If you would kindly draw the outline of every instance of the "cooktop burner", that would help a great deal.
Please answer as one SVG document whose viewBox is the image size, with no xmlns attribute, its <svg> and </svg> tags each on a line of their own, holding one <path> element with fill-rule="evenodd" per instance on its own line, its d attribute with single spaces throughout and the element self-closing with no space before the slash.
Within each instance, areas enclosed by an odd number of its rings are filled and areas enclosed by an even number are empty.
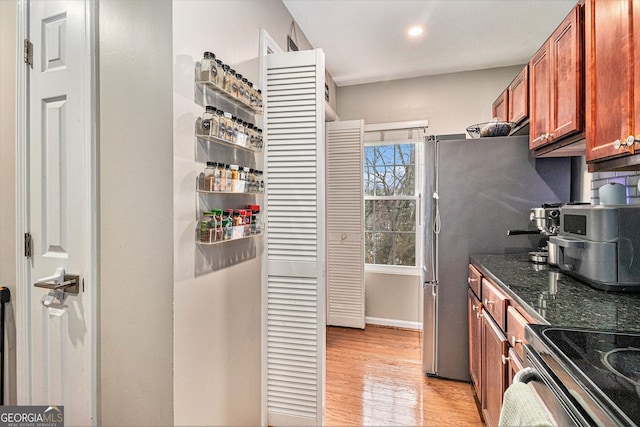
<svg viewBox="0 0 640 427">
<path fill-rule="evenodd" d="M 548 327 L 542 331 L 542 335 L 561 353 L 568 359 L 568 369 L 573 370 L 572 374 L 577 377 L 584 376 L 583 382 L 588 384 L 589 380 L 597 387 L 590 387 L 590 391 L 607 407 L 616 407 L 637 425 L 640 425 L 640 334 L 613 333 Z"/>
</svg>

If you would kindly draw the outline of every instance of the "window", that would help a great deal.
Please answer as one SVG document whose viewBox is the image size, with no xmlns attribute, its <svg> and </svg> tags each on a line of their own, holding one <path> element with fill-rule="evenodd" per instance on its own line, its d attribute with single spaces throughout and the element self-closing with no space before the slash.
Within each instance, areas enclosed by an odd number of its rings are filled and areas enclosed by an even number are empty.
<svg viewBox="0 0 640 427">
<path fill-rule="evenodd" d="M 420 199 L 418 185 L 419 181 L 419 160 L 420 144 L 416 144 L 417 140 L 406 139 L 389 142 L 379 141 L 368 141 L 365 137 L 364 163 L 365 235 L 365 263 L 369 265 L 385 266 L 416 267 L 419 263 L 419 243 L 417 238 L 419 234 L 418 217 Z"/>
</svg>

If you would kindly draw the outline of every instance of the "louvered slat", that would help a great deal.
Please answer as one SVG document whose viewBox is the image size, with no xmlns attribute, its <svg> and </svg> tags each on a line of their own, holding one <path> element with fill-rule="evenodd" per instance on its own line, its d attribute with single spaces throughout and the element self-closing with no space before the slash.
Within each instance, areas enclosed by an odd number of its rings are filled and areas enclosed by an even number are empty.
<svg viewBox="0 0 640 427">
<path fill-rule="evenodd" d="M 363 150 L 364 124 L 362 120 L 355 121 L 335 122 L 327 125 L 327 165 L 326 169 L 327 249 L 328 325 L 364 328 L 365 324 L 364 317 L 364 214 L 362 190 L 363 174 Z"/>
<path fill-rule="evenodd" d="M 265 166 L 267 185 L 265 197 L 265 249 L 266 265 L 264 302 L 266 310 L 265 338 L 266 342 L 266 400 L 269 425 L 319 425 L 323 424 L 324 390 L 324 366 L 325 286 L 322 271 L 325 255 L 324 222 L 324 184 L 318 171 L 324 167 L 324 103 L 323 99 L 324 77 L 324 59 L 320 50 L 268 55 L 265 100 Z"/>
</svg>

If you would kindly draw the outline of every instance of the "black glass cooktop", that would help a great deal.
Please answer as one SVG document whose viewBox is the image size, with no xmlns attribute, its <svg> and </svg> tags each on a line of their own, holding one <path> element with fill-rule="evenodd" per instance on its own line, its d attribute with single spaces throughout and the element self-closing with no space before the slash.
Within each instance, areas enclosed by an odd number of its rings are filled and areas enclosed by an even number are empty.
<svg viewBox="0 0 640 427">
<path fill-rule="evenodd" d="M 611 410 L 620 409 L 635 425 L 640 425 L 640 334 L 615 333 L 548 327 L 542 331 L 542 335 L 568 360 L 568 368 L 573 370 L 573 374 L 578 377 L 583 376 L 582 381 L 586 383 L 592 382 L 595 387 L 589 387 L 589 391 L 598 400 Z"/>
</svg>

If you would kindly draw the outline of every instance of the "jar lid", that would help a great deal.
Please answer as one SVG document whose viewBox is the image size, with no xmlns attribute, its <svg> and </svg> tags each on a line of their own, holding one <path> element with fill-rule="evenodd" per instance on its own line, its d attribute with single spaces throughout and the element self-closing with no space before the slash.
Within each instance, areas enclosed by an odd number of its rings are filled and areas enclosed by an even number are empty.
<svg viewBox="0 0 640 427">
<path fill-rule="evenodd" d="M 215 212 L 203 212 L 203 216 L 207 217 L 216 215 L 213 213 Z"/>
<path fill-rule="evenodd" d="M 217 215 L 222 215 L 223 210 L 221 209 L 213 209 L 212 212 L 213 213 Z"/>
<path fill-rule="evenodd" d="M 205 111 L 210 112 L 208 111 L 212 111 L 212 112 L 216 110 L 215 107 L 208 105 L 206 106 L 205 107 Z"/>
<path fill-rule="evenodd" d="M 243 74 L 237 73 L 236 72 L 236 76 L 238 79 L 242 79 L 243 78 L 242 75 Z"/>
<path fill-rule="evenodd" d="M 215 58 L 215 56 L 212 52 L 206 51 L 205 51 L 203 55 L 205 59 L 206 58 Z"/>
<path fill-rule="evenodd" d="M 238 170 L 239 168 L 239 166 L 237 165 L 230 165 L 230 169 L 234 170 Z"/>
<path fill-rule="evenodd" d="M 247 208 L 251 210 L 253 212 L 259 212 L 260 210 L 260 206 L 258 205 L 248 205 Z"/>
<path fill-rule="evenodd" d="M 214 162 L 210 161 L 207 161 L 206 163 L 207 167 L 215 165 L 214 164 Z"/>
</svg>

